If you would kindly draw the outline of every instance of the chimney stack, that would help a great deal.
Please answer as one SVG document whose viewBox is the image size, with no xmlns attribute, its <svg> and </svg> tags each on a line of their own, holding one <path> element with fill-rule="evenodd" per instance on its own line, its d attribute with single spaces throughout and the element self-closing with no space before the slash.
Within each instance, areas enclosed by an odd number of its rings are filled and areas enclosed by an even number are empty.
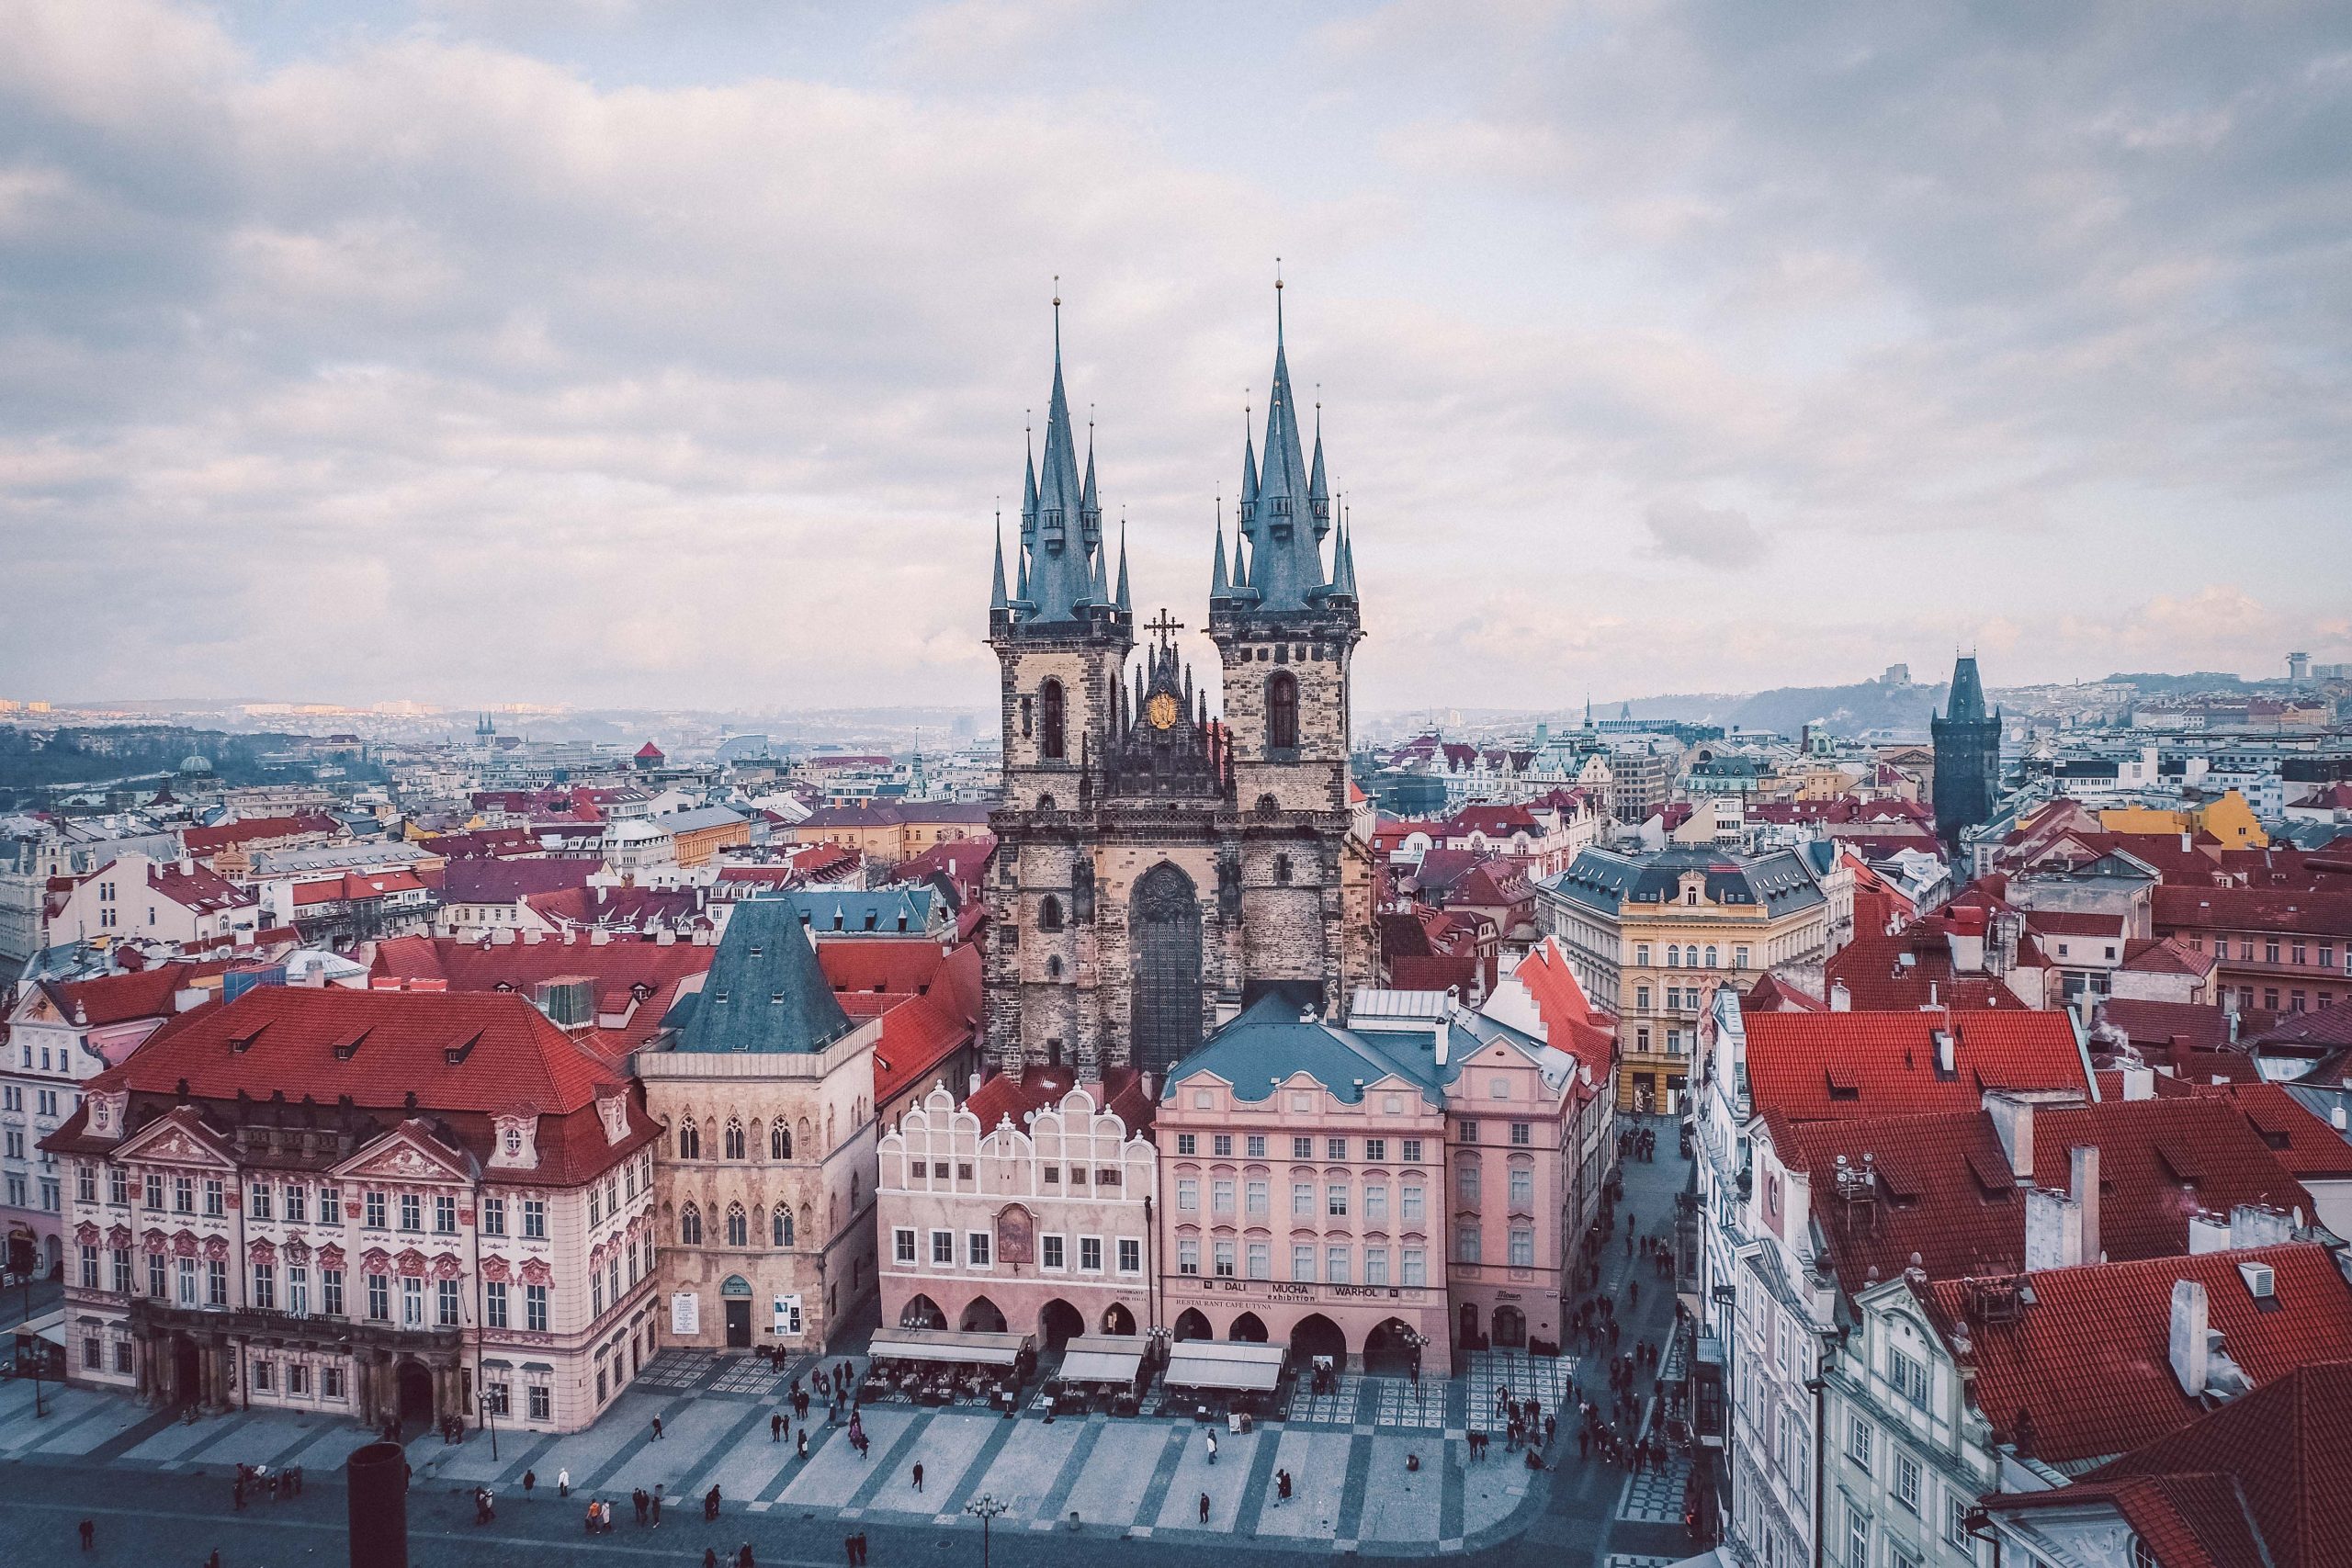
<svg viewBox="0 0 2352 1568">
<path fill-rule="evenodd" d="M 2169 1359 L 2177 1383 L 2188 1397 L 2198 1400 L 2203 1394 L 2209 1377 L 2208 1298 L 2204 1285 L 2193 1280 L 2177 1280 L 2172 1292 L 2169 1333 Z"/>
<path fill-rule="evenodd" d="M 1938 1073 L 1946 1077 L 1956 1077 L 1956 1037 L 1952 1029 L 1945 1028 L 1933 1031 Z"/>
<path fill-rule="evenodd" d="M 2081 1260 L 2086 1264 L 2103 1261 L 2100 1229 L 2100 1150 L 2096 1145 L 2079 1145 L 2070 1148 L 2070 1196 L 2079 1213 Z"/>
<path fill-rule="evenodd" d="M 1831 984 L 1828 998 L 1830 1010 L 1834 1012 L 1846 1012 L 1851 1010 L 1851 999 L 1849 988 L 1843 980 L 1839 979 Z"/>
<path fill-rule="evenodd" d="M 2029 1271 L 2074 1267 L 2085 1261 L 2081 1210 L 2068 1194 L 2052 1190 L 2034 1187 L 2026 1194 L 2025 1266 Z"/>
<path fill-rule="evenodd" d="M 2143 1066 L 2127 1066 L 2121 1069 L 2122 1099 L 2128 1101 L 2154 1099 L 2154 1068 Z"/>
<path fill-rule="evenodd" d="M 2020 1180 L 2031 1180 L 2034 1166 L 2034 1107 L 2030 1101 L 1998 1092 L 1989 1092 L 1984 1099 L 1984 1109 L 1992 1117 L 2015 1177 Z"/>
</svg>

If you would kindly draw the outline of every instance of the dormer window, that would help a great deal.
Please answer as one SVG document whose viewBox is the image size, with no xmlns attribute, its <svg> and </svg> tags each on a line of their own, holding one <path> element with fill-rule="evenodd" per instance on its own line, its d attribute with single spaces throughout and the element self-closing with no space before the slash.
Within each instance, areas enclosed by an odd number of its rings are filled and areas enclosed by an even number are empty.
<svg viewBox="0 0 2352 1568">
<path fill-rule="evenodd" d="M 522 1152 L 523 1143 L 521 1129 L 515 1125 L 510 1125 L 503 1130 L 501 1142 L 503 1153 L 510 1158 L 518 1157 Z"/>
</svg>

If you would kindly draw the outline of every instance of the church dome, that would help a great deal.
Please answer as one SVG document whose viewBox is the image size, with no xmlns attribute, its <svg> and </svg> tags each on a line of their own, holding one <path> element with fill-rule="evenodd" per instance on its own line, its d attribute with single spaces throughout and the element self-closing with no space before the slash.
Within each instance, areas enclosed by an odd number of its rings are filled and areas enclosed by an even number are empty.
<svg viewBox="0 0 2352 1568">
<path fill-rule="evenodd" d="M 209 773 L 212 770 L 212 765 L 209 759 L 200 754 L 190 754 L 182 760 L 179 770 L 183 774 L 199 774 Z"/>
</svg>

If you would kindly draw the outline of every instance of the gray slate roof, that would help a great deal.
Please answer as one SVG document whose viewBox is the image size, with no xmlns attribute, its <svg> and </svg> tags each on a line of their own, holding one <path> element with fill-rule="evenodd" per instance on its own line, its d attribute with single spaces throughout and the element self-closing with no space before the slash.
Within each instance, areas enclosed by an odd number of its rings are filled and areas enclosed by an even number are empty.
<svg viewBox="0 0 2352 1568">
<path fill-rule="evenodd" d="M 1566 872 L 1542 885 L 1548 893 L 1568 902 L 1614 916 L 1625 904 L 1665 904 L 1677 896 L 1681 877 L 1693 870 L 1705 874 L 1706 897 L 1713 901 L 1762 905 L 1772 917 L 1824 902 L 1824 896 L 1801 857 L 1790 851 L 1751 857 L 1702 846 L 1632 855 L 1600 848 L 1582 851 Z"/>
<path fill-rule="evenodd" d="M 695 1052 L 818 1053 L 850 1032 L 854 1026 L 823 976 L 792 899 L 753 898 L 737 902 L 695 1007 L 673 1049 Z"/>
<path fill-rule="evenodd" d="M 1295 1005 L 1278 994 L 1268 994 L 1228 1023 L 1170 1072 L 1170 1089 L 1198 1074 L 1209 1074 L 1232 1085 L 1237 1100 L 1259 1103 L 1276 1092 L 1275 1083 L 1305 1073 L 1343 1103 L 1359 1103 L 1369 1086 L 1394 1076 L 1410 1084 L 1432 1105 L 1442 1105 L 1447 1089 L 1458 1077 L 1464 1061 L 1485 1045 L 1508 1043 L 1532 1057 L 1555 1092 L 1574 1066 L 1568 1056 L 1496 1020 L 1453 1009 L 1449 1025 L 1455 1035 L 1445 1064 L 1436 1062 L 1433 1038 L 1424 1020 L 1394 1013 L 1385 1028 L 1377 1019 L 1345 1027 L 1317 1019 L 1302 1020 Z"/>
<path fill-rule="evenodd" d="M 814 931 L 821 935 L 839 933 L 922 936 L 929 931 L 938 893 L 933 887 L 923 886 L 860 890 L 802 889 L 787 894 L 788 899 Z"/>
</svg>

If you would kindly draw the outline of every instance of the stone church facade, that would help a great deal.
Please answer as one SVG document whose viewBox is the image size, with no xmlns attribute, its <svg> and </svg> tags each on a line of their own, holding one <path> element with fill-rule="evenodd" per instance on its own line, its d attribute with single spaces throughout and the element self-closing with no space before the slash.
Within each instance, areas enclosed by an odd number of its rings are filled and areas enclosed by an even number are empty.
<svg viewBox="0 0 2352 1568">
<path fill-rule="evenodd" d="M 1349 836 L 1350 662 L 1362 632 L 1351 541 L 1332 505 L 1318 428 L 1308 457 L 1280 332 L 1262 452 L 1248 441 L 1230 565 L 1218 523 L 1205 629 L 1220 653 L 1218 715 L 1174 641 L 1182 626 L 1167 616 L 1136 626 L 1123 539 L 1114 570 L 1102 521 L 1091 442 L 1081 468 L 1067 403 L 1057 336 L 1044 455 L 1029 466 L 1010 590 L 1000 538 L 989 635 L 1001 664 L 1003 795 L 990 823 L 1000 846 L 988 891 L 992 936 L 987 957 L 987 1052 L 1000 1066 L 1068 1063 L 1086 1077 L 1120 1066 L 1162 1074 L 1250 1000 L 1278 986 L 1307 1006 L 1336 1010 L 1353 987 L 1375 983 L 1368 908 L 1370 863 Z"/>
</svg>

